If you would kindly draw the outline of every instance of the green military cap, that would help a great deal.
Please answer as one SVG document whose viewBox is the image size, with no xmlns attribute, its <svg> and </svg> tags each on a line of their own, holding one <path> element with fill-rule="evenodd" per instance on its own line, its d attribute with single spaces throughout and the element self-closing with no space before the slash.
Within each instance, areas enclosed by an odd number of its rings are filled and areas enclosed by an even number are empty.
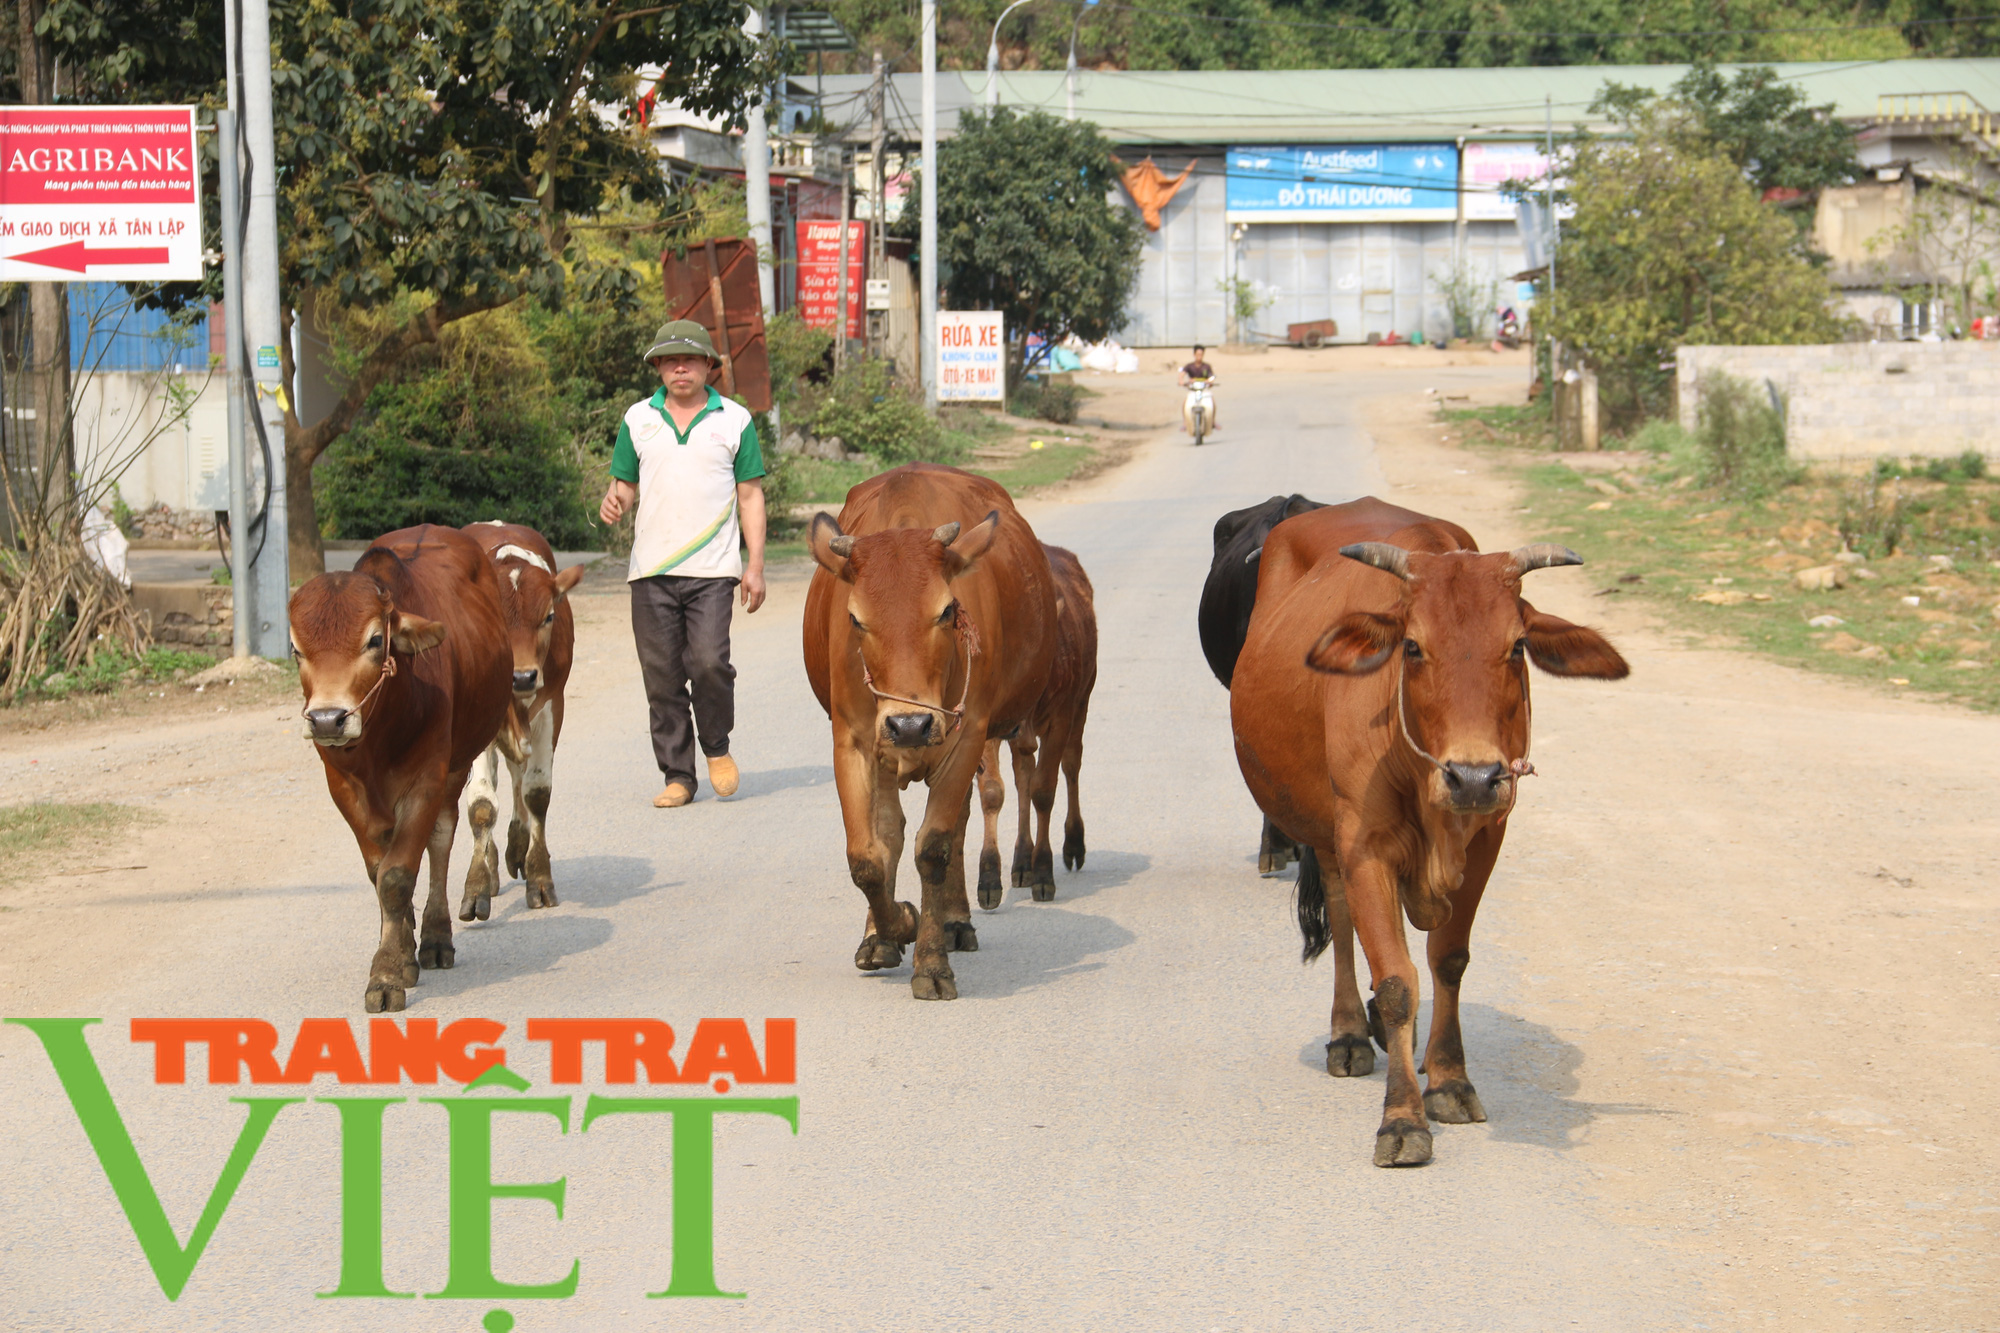
<svg viewBox="0 0 2000 1333">
<path fill-rule="evenodd" d="M 643 353 L 642 360 L 649 362 L 664 356 L 696 354 L 714 362 L 718 361 L 709 333 L 700 323 L 690 320 L 675 320 L 662 325 L 656 333 L 652 345 Z"/>
</svg>

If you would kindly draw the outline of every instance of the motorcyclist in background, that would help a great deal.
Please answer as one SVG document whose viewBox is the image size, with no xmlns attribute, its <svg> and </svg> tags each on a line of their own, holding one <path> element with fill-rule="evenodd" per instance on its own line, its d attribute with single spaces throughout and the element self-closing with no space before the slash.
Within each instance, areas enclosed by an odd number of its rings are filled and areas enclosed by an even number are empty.
<svg viewBox="0 0 2000 1333">
<path fill-rule="evenodd" d="M 1205 359 L 1205 347 L 1197 345 L 1192 348 L 1193 360 L 1182 367 L 1178 375 L 1178 385 L 1191 390 L 1184 399 L 1183 408 L 1184 432 L 1190 435 L 1194 434 L 1193 427 L 1192 406 L 1194 399 L 1191 384 L 1195 381 L 1213 381 L 1215 372 Z M 1207 429 L 1212 434 L 1217 428 L 1215 400 L 1211 392 Z"/>
</svg>

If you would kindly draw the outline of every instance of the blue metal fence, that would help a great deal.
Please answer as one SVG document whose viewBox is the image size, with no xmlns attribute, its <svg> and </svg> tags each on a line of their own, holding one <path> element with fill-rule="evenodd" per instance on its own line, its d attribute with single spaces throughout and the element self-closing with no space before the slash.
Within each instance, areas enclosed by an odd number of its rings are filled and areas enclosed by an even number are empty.
<svg viewBox="0 0 2000 1333">
<path fill-rule="evenodd" d="M 176 324 L 164 311 L 136 309 L 121 283 L 88 282 L 70 284 L 70 338 L 73 371 L 151 371 L 206 368 L 210 361 L 210 335 L 207 316 L 186 325 Z"/>
</svg>

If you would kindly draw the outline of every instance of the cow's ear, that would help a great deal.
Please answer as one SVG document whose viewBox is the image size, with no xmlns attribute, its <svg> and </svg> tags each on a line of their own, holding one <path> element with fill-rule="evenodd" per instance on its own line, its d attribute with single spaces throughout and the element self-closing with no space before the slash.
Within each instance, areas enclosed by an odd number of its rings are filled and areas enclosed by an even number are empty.
<svg viewBox="0 0 2000 1333">
<path fill-rule="evenodd" d="M 1381 667 L 1400 645 L 1405 633 L 1404 620 L 1369 612 L 1357 612 L 1344 617 L 1325 633 L 1306 655 L 1305 663 L 1309 668 L 1323 673 L 1355 676 L 1369 674 Z"/>
<path fill-rule="evenodd" d="M 990 550 L 996 538 L 1000 519 L 998 511 L 994 509 L 979 523 L 957 535 L 947 546 L 945 556 L 946 578 L 955 578 L 967 571 Z"/>
<path fill-rule="evenodd" d="M 1535 665 L 1550 675 L 1616 680 L 1626 678 L 1630 672 L 1629 664 L 1606 639 L 1596 631 L 1541 612 L 1523 601 L 1528 652 Z"/>
<path fill-rule="evenodd" d="M 586 566 L 576 565 L 557 573 L 553 579 L 558 601 L 570 593 L 586 574 Z"/>
<path fill-rule="evenodd" d="M 852 552 L 853 538 L 843 534 L 837 521 L 823 511 L 815 515 L 808 534 L 809 548 L 816 562 L 837 578 L 845 579 L 849 578 L 849 558 Z"/>
<path fill-rule="evenodd" d="M 443 623 L 398 610 L 395 614 L 395 628 L 392 635 L 392 644 L 395 651 L 411 654 L 423 652 L 443 642 L 446 636 L 446 627 Z"/>
</svg>

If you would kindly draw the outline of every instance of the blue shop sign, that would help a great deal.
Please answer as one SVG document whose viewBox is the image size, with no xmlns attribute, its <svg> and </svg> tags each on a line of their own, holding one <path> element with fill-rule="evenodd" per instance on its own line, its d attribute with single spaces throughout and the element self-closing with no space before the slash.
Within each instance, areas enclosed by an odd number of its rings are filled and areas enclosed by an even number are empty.
<svg viewBox="0 0 2000 1333">
<path fill-rule="evenodd" d="M 1446 220 L 1456 218 L 1458 159 L 1455 144 L 1438 143 L 1233 147 L 1227 157 L 1227 210 L 1231 221 L 1272 222 L 1403 220 Z"/>
</svg>

